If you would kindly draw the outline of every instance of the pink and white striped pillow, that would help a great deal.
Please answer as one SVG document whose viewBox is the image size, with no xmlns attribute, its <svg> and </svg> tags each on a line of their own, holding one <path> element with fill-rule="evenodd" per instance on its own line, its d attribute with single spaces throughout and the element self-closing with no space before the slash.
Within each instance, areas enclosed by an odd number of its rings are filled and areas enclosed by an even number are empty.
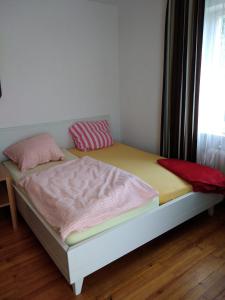
<svg viewBox="0 0 225 300">
<path fill-rule="evenodd" d="M 113 144 L 113 140 L 110 132 L 110 128 L 109 124 L 107 120 L 100 120 L 98 121 L 76 122 L 69 128 L 69 132 L 75 144 L 75 147 L 82 151 L 96 150 L 102 148 L 108 147 L 112 145 Z"/>
</svg>

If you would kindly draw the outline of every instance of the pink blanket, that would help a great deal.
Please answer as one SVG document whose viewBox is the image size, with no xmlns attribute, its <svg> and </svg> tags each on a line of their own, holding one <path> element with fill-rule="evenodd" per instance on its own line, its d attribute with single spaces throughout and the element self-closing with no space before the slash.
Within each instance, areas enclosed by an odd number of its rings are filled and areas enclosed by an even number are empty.
<svg viewBox="0 0 225 300">
<path fill-rule="evenodd" d="M 66 162 L 62 164 L 44 171 L 38 172 L 23 178 L 18 183 L 25 189 L 34 205 L 43 216 L 49 224 L 55 227 L 59 230 L 61 236 L 64 240 L 72 231 L 81 231 L 103 222 L 111 218 L 119 215 L 129 210 L 143 205 L 159 194 L 150 186 L 135 176 L 115 167 L 86 156 L 75 160 Z"/>
</svg>

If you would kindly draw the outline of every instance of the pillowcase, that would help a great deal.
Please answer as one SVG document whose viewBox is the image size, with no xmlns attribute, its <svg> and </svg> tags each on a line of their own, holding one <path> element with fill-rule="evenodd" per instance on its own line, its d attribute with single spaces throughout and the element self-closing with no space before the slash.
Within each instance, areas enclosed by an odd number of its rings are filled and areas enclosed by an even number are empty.
<svg viewBox="0 0 225 300">
<path fill-rule="evenodd" d="M 40 164 L 46 163 L 50 161 L 56 161 L 64 159 L 64 154 L 56 144 L 53 138 L 49 134 L 45 133 L 44 134 L 40 134 L 20 141 L 10 146 L 4 150 L 4 154 L 10 159 L 17 164 L 19 169 L 23 171 L 33 168 Z"/>
<path fill-rule="evenodd" d="M 112 145 L 113 144 L 113 140 L 110 132 L 110 128 L 109 124 L 107 120 L 100 120 L 98 121 L 76 122 L 69 128 L 69 132 L 75 144 L 75 147 L 82 151 L 96 150 L 99 149 L 108 147 Z"/>
</svg>

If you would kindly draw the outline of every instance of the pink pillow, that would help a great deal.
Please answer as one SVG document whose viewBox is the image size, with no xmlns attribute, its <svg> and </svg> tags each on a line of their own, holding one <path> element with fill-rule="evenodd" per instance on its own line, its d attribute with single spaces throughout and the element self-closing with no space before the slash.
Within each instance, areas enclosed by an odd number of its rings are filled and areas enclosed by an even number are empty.
<svg viewBox="0 0 225 300">
<path fill-rule="evenodd" d="M 75 147 L 82 151 L 96 150 L 102 148 L 108 147 L 112 145 L 113 144 L 113 140 L 110 132 L 110 128 L 109 124 L 107 120 L 102 120 L 100 121 L 77 122 L 76 121 L 69 129 L 69 133 L 70 133 L 75 144 Z"/>
<path fill-rule="evenodd" d="M 4 154 L 17 164 L 20 170 L 24 171 L 34 167 L 40 164 L 46 163 L 50 161 L 54 161 L 63 160 L 64 156 L 63 152 L 60 149 L 56 144 L 53 138 L 49 134 L 45 133 L 44 134 L 40 134 L 20 141 L 12 145 L 5 149 Z"/>
</svg>

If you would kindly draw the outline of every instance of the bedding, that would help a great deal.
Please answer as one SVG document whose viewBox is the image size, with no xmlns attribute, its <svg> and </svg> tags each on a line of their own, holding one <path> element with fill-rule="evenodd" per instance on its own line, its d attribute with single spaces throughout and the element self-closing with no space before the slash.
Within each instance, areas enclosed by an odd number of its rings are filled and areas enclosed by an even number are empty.
<svg viewBox="0 0 225 300">
<path fill-rule="evenodd" d="M 216 193 L 225 195 L 225 175 L 217 169 L 206 166 L 200 165 L 200 164 L 187 161 L 175 159 L 159 159 L 158 162 L 159 164 L 182 178 L 188 182 L 193 186 L 193 190 L 196 192 L 212 193 Z"/>
<path fill-rule="evenodd" d="M 68 161 L 76 159 L 77 157 L 70 152 L 65 149 L 61 149 L 62 152 L 64 156 L 64 160 L 62 161 L 53 161 L 43 164 L 37 166 L 33 168 L 22 172 L 14 162 L 10 160 L 8 160 L 4 162 L 5 167 L 8 169 L 13 179 L 14 183 L 16 183 L 24 176 L 34 174 L 32 173 L 43 171 L 48 169 L 51 167 L 56 166 L 65 162 L 66 161 Z"/>
<path fill-rule="evenodd" d="M 119 215 L 127 211 L 141 206 L 155 198 L 158 194 L 153 188 L 135 176 L 103 162 L 87 157 L 68 161 L 58 166 L 52 167 L 47 170 L 23 177 L 19 180 L 19 184 L 25 189 L 36 208 L 49 224 L 58 229 L 63 240 L 73 231 L 81 231 L 101 223 Z"/>
<path fill-rule="evenodd" d="M 97 225 L 80 232 L 75 231 L 69 234 L 66 239 L 65 242 L 67 245 L 71 246 L 79 242 L 97 234 L 120 224 L 126 222 L 143 214 L 153 210 L 158 207 L 159 207 L 159 200 L 158 196 L 156 196 L 145 204 L 140 207 L 135 208 L 128 211 L 110 219 Z"/>
<path fill-rule="evenodd" d="M 158 196 L 157 196 L 146 204 L 142 206 L 128 211 L 118 216 L 87 229 L 80 232 L 73 231 L 69 234 L 65 240 L 65 243 L 70 246 L 82 241 L 95 235 L 106 230 L 116 226 L 124 222 L 126 222 L 140 215 L 155 209 L 159 206 L 159 200 Z M 3 163 L 9 171 L 15 183 L 19 181 L 24 175 L 30 175 L 34 173 L 49 169 L 49 168 L 63 163 L 63 161 L 55 162 L 51 162 L 44 164 L 40 165 L 35 168 L 22 173 L 15 164 L 11 161 L 7 161 Z M 67 150 L 63 149 L 62 151 L 65 157 L 65 161 L 73 160 L 77 158 L 77 157 Z M 33 206 L 28 196 L 25 191 L 22 187 L 17 186 L 17 189 L 22 193 L 26 200 Z"/>
<path fill-rule="evenodd" d="M 88 121 L 84 122 L 84 121 L 74 123 L 69 129 L 69 132 L 74 142 L 76 148 L 77 148 L 81 151 L 97 150 L 97 149 L 109 147 L 113 144 L 113 141 L 111 133 L 109 124 L 107 120 L 99 120 L 97 121 Z"/>
<path fill-rule="evenodd" d="M 80 157 L 87 155 L 119 167 L 133 173 L 152 185 L 156 189 L 159 191 L 160 203 L 161 204 L 192 191 L 191 186 L 170 172 L 158 165 L 156 160 L 160 158 L 159 156 L 141 151 L 123 144 L 115 143 L 112 147 L 84 153 L 75 149 L 70 149 L 70 151 L 63 150 L 64 155 L 66 160 L 76 159 L 76 157 Z M 136 208 L 100 224 L 92 227 L 80 232 L 75 231 L 68 235 L 65 241 L 68 245 L 72 245 L 105 230 L 117 225 L 143 213 L 156 208 L 159 204 L 159 200 L 157 196 L 156 198 L 143 207 Z M 5 164 L 15 181 L 19 180 L 23 174 L 22 172 L 18 170 L 17 166 L 10 161 L 6 161 Z M 39 166 L 24 173 L 28 175 L 37 172 L 48 169 L 49 167 L 64 163 L 62 162 L 51 162 Z M 28 200 L 29 202 L 29 197 L 21 187 L 21 190 Z"/>
<path fill-rule="evenodd" d="M 83 152 L 76 149 L 70 149 L 70 152 L 78 157 L 82 157 L 86 155 L 110 164 L 127 171 L 137 176 L 150 185 L 159 192 L 159 196 L 160 204 L 164 204 L 169 201 L 178 197 L 186 194 L 193 191 L 192 186 L 174 174 L 160 166 L 157 162 L 158 158 L 159 159 L 163 157 L 146 152 L 137 149 L 126 145 L 118 143 L 114 143 L 111 147 L 105 149 L 101 149 L 96 151 Z"/>
<path fill-rule="evenodd" d="M 56 161 L 63 160 L 64 156 L 62 152 L 55 142 L 52 136 L 46 133 L 36 135 L 26 139 L 18 141 L 18 142 L 10 146 L 4 150 L 4 154 L 15 163 L 16 163 L 21 171 L 25 171 L 32 168 L 36 167 L 38 165 L 52 161 Z"/>
</svg>

